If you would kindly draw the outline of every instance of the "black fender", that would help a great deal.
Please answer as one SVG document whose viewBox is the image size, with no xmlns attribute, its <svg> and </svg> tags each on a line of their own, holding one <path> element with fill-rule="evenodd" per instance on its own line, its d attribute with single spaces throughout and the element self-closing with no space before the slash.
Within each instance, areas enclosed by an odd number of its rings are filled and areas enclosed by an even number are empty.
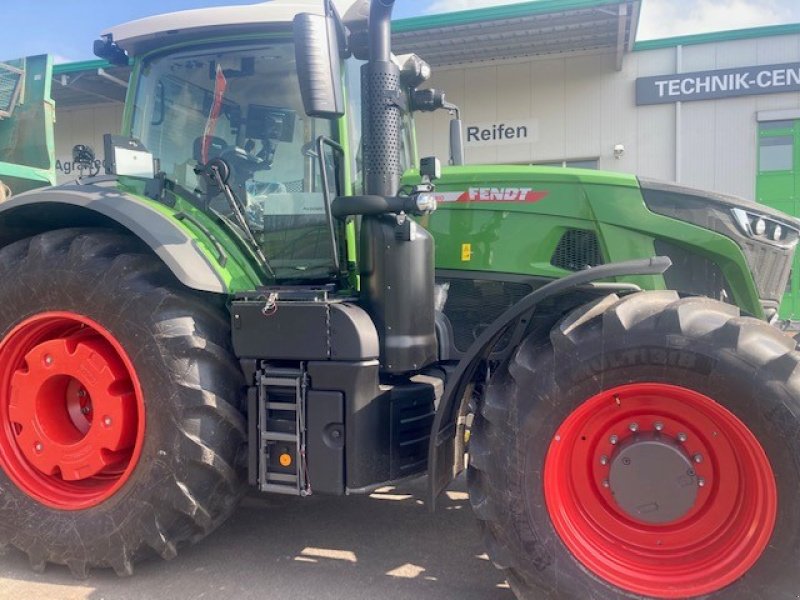
<svg viewBox="0 0 800 600">
<path fill-rule="evenodd" d="M 197 244 L 193 237 L 175 221 L 140 199 L 119 190 L 114 179 L 101 179 L 88 183 L 75 182 L 59 186 L 37 189 L 13 197 L 0 205 L 0 245 L 5 245 L 41 232 L 59 228 L 81 226 L 108 226 L 123 228 L 146 243 L 167 266 L 181 283 L 192 289 L 216 293 L 227 293 L 226 283 Z"/>
<path fill-rule="evenodd" d="M 448 373 L 444 393 L 437 409 L 431 432 L 428 457 L 428 506 L 434 511 L 437 497 L 463 469 L 464 442 L 463 435 L 463 419 L 470 399 L 466 393 L 469 387 L 475 380 L 478 368 L 492 353 L 495 346 L 508 329 L 529 318 L 539 304 L 546 300 L 592 284 L 602 279 L 636 275 L 652 275 L 663 274 L 672 264 L 668 257 L 656 257 L 597 266 L 553 281 L 537 289 L 512 306 L 489 326 L 471 346 L 452 371 Z M 625 284 L 619 284 L 620 289 L 631 288 Z M 606 287 L 610 293 L 615 290 Z"/>
</svg>

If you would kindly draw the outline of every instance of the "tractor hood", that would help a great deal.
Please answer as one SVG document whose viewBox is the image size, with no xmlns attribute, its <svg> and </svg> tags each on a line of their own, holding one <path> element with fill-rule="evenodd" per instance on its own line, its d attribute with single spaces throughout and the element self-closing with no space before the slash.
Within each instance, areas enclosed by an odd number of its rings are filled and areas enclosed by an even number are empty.
<svg viewBox="0 0 800 600">
<path fill-rule="evenodd" d="M 440 204 L 456 203 L 489 204 L 502 206 L 504 210 L 560 215 L 584 203 L 586 186 L 608 186 L 640 190 L 648 207 L 655 212 L 684 221 L 695 222 L 696 218 L 686 219 L 690 211 L 702 210 L 703 205 L 709 211 L 720 208 L 737 209 L 775 221 L 795 230 L 800 230 L 800 220 L 765 205 L 738 197 L 640 178 L 629 174 L 583 169 L 535 166 L 499 165 L 470 165 L 444 168 L 442 177 L 437 183 L 437 196 Z M 615 202 L 635 201 L 641 205 L 641 195 L 616 196 Z M 573 201 L 566 206 L 564 193 L 572 189 Z M 592 215 L 587 212 L 582 217 L 592 219 Z"/>
</svg>

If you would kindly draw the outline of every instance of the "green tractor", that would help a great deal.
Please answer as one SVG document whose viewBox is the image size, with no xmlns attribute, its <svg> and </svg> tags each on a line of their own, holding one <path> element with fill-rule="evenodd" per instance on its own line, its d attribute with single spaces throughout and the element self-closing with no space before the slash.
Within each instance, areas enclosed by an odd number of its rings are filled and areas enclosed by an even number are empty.
<svg viewBox="0 0 800 600">
<path fill-rule="evenodd" d="M 394 0 L 360 1 L 341 15 L 328 0 L 277 0 L 259 5 L 199 10 L 144 19 L 115 28 L 95 44 L 95 52 L 113 63 L 134 64 L 122 136 L 106 136 L 107 175 L 20 194 L 0 206 L 0 542 L 25 551 L 35 569 L 62 563 L 80 578 L 96 567 L 131 575 L 135 561 L 154 555 L 172 559 L 181 545 L 203 538 L 232 514 L 245 490 L 301 496 L 357 494 L 427 475 L 429 505 L 465 469 L 471 500 L 490 554 L 519 598 L 797 598 L 800 547 L 800 357 L 794 340 L 771 325 L 800 233 L 796 220 L 754 204 L 608 174 L 462 165 L 458 118 L 452 130 L 452 168 L 414 155 L 413 110 L 457 110 L 438 93 L 420 89 L 431 73 L 424 60 L 391 53 L 390 23 Z"/>
</svg>

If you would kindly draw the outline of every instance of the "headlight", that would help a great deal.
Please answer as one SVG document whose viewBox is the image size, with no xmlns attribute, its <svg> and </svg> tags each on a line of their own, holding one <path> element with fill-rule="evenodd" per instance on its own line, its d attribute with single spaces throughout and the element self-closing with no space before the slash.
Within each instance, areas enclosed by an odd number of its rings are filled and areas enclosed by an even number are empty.
<svg viewBox="0 0 800 600">
<path fill-rule="evenodd" d="M 795 220 L 788 215 L 784 216 L 768 207 L 711 192 L 702 192 L 678 187 L 673 185 L 654 182 L 642 182 L 642 193 L 646 206 L 652 212 L 701 227 L 724 235 L 741 243 L 741 237 L 763 244 L 785 248 L 794 248 L 800 238 L 800 227 L 793 226 Z"/>
<path fill-rule="evenodd" d="M 766 238 L 771 241 L 785 244 L 796 243 L 797 239 L 797 235 L 790 235 L 792 230 L 769 218 L 745 210 L 740 208 L 732 208 L 731 212 L 739 228 L 751 238 Z"/>
</svg>

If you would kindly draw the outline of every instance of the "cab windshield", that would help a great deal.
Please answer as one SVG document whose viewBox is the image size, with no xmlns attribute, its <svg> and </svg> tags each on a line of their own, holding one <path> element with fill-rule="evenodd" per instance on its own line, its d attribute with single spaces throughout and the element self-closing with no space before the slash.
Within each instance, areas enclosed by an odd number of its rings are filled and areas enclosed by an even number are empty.
<svg viewBox="0 0 800 600">
<path fill-rule="evenodd" d="M 325 209 L 316 143 L 320 136 L 335 137 L 335 121 L 307 117 L 303 110 L 296 70 L 293 44 L 289 41 L 247 46 L 214 46 L 154 58 L 142 64 L 135 97 L 132 132 L 156 158 L 166 179 L 205 201 L 198 204 L 229 224 L 232 210 L 222 194 L 209 198 L 208 187 L 195 172 L 195 167 L 217 157 L 226 161 L 231 171 L 229 183 L 244 212 L 248 226 L 279 279 L 320 279 L 335 276 L 334 259 Z"/>
</svg>

